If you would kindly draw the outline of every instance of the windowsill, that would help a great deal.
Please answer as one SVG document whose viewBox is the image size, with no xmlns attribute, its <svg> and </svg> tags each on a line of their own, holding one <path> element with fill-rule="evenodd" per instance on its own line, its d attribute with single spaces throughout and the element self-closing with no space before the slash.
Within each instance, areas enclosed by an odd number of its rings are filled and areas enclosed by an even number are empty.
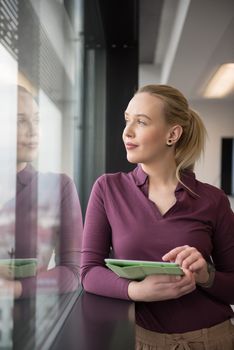
<svg viewBox="0 0 234 350">
<path fill-rule="evenodd" d="M 135 346 L 135 312 L 134 303 L 117 299 L 107 298 L 87 293 L 80 288 L 77 292 L 58 295 L 38 295 L 34 298 L 14 300 L 13 316 L 12 347 L 9 348 L 29 350 L 29 349 L 58 350 L 63 349 L 75 350 L 80 349 L 84 350 L 99 349 L 117 350 L 122 349 L 134 350 Z M 12 301 L 9 300 L 9 311 L 12 306 Z"/>
</svg>

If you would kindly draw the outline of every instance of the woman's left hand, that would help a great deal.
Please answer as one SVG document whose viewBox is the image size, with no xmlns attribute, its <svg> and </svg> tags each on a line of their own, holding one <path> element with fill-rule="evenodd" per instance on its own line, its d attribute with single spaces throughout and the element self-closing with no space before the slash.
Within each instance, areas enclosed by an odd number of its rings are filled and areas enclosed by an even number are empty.
<svg viewBox="0 0 234 350">
<path fill-rule="evenodd" d="M 207 267 L 207 263 L 205 259 L 204 259 L 202 255 L 196 248 L 186 245 L 184 246 L 176 247 L 164 255 L 162 258 L 163 261 L 167 261 L 174 262 L 178 264 L 183 268 L 188 269 L 192 272 L 194 273 L 196 283 L 205 283 L 209 280 L 209 275 Z"/>
</svg>

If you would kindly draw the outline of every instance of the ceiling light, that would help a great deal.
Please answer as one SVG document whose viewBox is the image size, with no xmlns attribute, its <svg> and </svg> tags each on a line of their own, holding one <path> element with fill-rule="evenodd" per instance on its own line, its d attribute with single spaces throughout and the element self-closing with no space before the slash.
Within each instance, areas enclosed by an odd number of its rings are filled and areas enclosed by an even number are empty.
<svg viewBox="0 0 234 350">
<path fill-rule="evenodd" d="M 219 98 L 224 97 L 228 95 L 232 92 L 234 92 L 234 63 L 228 63 L 220 66 L 215 73 L 209 82 L 204 92 L 203 96 L 206 98 Z"/>
</svg>

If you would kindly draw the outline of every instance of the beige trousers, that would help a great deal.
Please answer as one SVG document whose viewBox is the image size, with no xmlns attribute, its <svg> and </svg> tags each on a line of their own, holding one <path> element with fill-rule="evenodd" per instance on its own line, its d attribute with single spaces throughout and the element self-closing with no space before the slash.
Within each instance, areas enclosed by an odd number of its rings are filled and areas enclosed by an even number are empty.
<svg viewBox="0 0 234 350">
<path fill-rule="evenodd" d="M 136 325 L 136 350 L 234 350 L 234 326 L 229 320 L 222 323 L 209 328 L 199 330 L 180 334 L 166 334 L 154 332 L 147 330 Z"/>
</svg>

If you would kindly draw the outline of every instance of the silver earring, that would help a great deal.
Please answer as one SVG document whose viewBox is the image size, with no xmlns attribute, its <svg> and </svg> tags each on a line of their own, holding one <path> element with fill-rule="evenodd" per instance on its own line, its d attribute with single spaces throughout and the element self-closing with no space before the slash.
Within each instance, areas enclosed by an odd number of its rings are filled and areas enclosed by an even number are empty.
<svg viewBox="0 0 234 350">
<path fill-rule="evenodd" d="M 173 145 L 172 142 L 172 140 L 170 138 L 167 142 L 167 146 L 170 147 Z"/>
</svg>

